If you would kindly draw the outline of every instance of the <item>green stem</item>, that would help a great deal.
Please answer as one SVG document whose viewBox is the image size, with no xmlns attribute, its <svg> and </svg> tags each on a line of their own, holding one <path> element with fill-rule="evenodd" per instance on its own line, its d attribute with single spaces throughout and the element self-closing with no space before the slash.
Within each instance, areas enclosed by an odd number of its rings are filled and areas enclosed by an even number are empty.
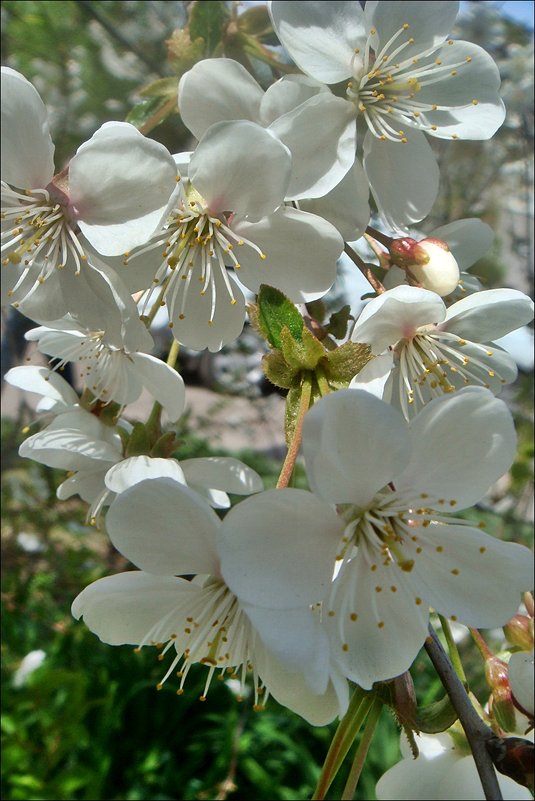
<svg viewBox="0 0 535 801">
<path fill-rule="evenodd" d="M 315 376 L 319 391 L 321 396 L 323 397 L 328 394 L 332 391 L 324 371 L 322 367 L 318 364 L 315 369 Z"/>
<path fill-rule="evenodd" d="M 377 696 L 373 702 L 368 715 L 360 742 L 357 748 L 351 769 L 341 797 L 342 801 L 351 801 L 354 797 L 356 789 L 368 752 L 383 706 L 382 702 Z"/>
<path fill-rule="evenodd" d="M 339 724 L 332 741 L 324 763 L 316 789 L 312 797 L 313 801 L 322 801 L 337 773 L 374 701 L 374 695 L 356 686 L 347 711 Z"/>
<path fill-rule="evenodd" d="M 304 417 L 310 406 L 312 394 L 312 384 L 311 377 L 305 374 L 301 386 L 301 393 L 298 412 L 294 430 L 276 487 L 281 488 L 288 487 L 291 479 L 301 444 L 302 434 L 302 428 Z"/>
<path fill-rule="evenodd" d="M 170 277 L 168 276 L 162 285 L 156 301 L 152 306 L 150 311 L 148 315 L 142 317 L 143 322 L 148 329 L 152 323 L 161 305 L 166 292 Z"/>
<path fill-rule="evenodd" d="M 468 683 L 457 646 L 454 640 L 449 622 L 445 617 L 438 615 L 445 638 L 447 643 L 449 656 L 452 664 L 459 678 L 466 687 Z"/>
<path fill-rule="evenodd" d="M 147 431 L 152 432 L 153 437 L 159 435 L 161 432 L 161 419 L 162 405 L 157 401 L 155 401 L 146 424 Z M 180 347 L 180 343 L 173 339 L 166 362 L 170 367 L 174 367 L 178 358 Z"/>
</svg>

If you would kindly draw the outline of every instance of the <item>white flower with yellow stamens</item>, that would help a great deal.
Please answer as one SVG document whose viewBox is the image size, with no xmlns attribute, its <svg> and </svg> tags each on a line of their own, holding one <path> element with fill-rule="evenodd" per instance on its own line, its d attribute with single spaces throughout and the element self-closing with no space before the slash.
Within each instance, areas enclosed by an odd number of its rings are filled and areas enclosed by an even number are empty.
<svg viewBox="0 0 535 801">
<path fill-rule="evenodd" d="M 346 83 L 347 102 L 353 104 L 355 114 L 365 121 L 368 131 L 363 143 L 364 167 L 380 212 L 394 229 L 414 223 L 427 215 L 435 199 L 438 188 L 438 167 L 424 134 L 445 139 L 489 139 L 504 120 L 505 108 L 498 94 L 500 79 L 497 67 L 489 55 L 477 45 L 447 38 L 458 12 L 459 2 L 397 2 L 369 0 L 363 10 L 358 0 L 332 0 L 328 3 L 303 1 L 273 0 L 268 4 L 275 31 L 286 50 L 306 75 L 328 84 Z"/>
<path fill-rule="evenodd" d="M 105 123 L 88 142 L 81 145 L 66 169 L 54 176 L 54 147 L 49 131 L 46 109 L 36 89 L 19 73 L 9 68 L 1 67 L 2 98 L 2 230 L 3 302 L 17 304 L 32 295 L 35 319 L 52 320 L 68 312 L 85 315 L 87 307 L 97 307 L 102 289 L 96 286 L 91 293 L 91 280 L 84 274 L 101 270 L 95 251 L 106 256 L 117 255 L 146 241 L 156 228 L 176 183 L 176 168 L 172 157 L 162 145 L 145 137 L 132 125 L 120 122 Z M 65 302 L 58 314 L 58 292 Z M 62 271 L 60 283 L 56 279 L 58 270 Z"/>
<path fill-rule="evenodd" d="M 148 304 L 158 299 L 166 303 L 173 334 L 179 342 L 194 349 L 217 351 L 240 334 L 245 319 L 245 299 L 242 291 L 227 268 L 233 269 L 242 284 L 255 293 L 263 282 L 278 288 L 296 302 L 305 302 L 322 296 L 332 286 L 336 273 L 336 262 L 343 249 L 343 239 L 332 225 L 318 216 L 283 205 L 292 165 L 290 152 L 279 140 L 253 121 L 215 123 L 204 135 L 194 153 L 175 156 L 182 178 L 171 200 L 160 232 L 145 247 L 125 257 L 125 271 L 138 260 L 145 259 L 147 274 L 146 286 L 153 283 L 143 303 Z"/>
<path fill-rule="evenodd" d="M 350 383 L 351 388 L 364 389 L 398 405 L 407 419 L 431 399 L 470 384 L 484 386 L 497 394 L 503 386 L 516 379 L 517 369 L 514 359 L 492 341 L 530 322 L 533 317 L 533 301 L 519 290 L 499 289 L 476 292 L 447 307 L 436 293 L 415 287 L 399 286 L 383 293 L 369 302 L 360 315 L 351 336 L 353 341 L 368 343 L 376 356 Z"/>
<path fill-rule="evenodd" d="M 159 687 L 178 669 L 178 694 L 182 694 L 191 665 L 202 664 L 209 669 L 201 701 L 205 699 L 213 676 L 218 671 L 239 677 L 243 696 L 247 674 L 252 677 L 256 705 L 264 705 L 268 693 L 313 724 L 322 726 L 347 710 L 348 682 L 331 666 L 328 638 L 312 606 L 322 599 L 330 587 L 334 557 L 342 528 L 333 510 L 309 492 L 292 489 L 271 490 L 249 498 L 231 509 L 222 522 L 198 495 L 175 481 L 161 478 L 139 483 L 123 492 L 110 507 L 105 524 L 114 546 L 141 570 L 103 578 L 87 587 L 75 600 L 71 609 L 102 641 L 114 645 L 127 644 L 160 646 L 162 659 L 171 650 L 173 657 Z M 314 559 L 299 558 L 304 553 L 314 554 Z"/>
<path fill-rule="evenodd" d="M 331 636 L 333 655 L 345 675 L 367 690 L 375 682 L 392 678 L 408 670 L 427 636 L 429 608 L 469 626 L 487 628 L 503 625 L 516 612 L 521 592 L 532 586 L 532 562 L 529 550 L 518 544 L 500 541 L 450 515 L 474 504 L 510 466 L 515 454 L 516 441 L 513 419 L 505 404 L 484 388 L 466 387 L 453 396 L 434 399 L 408 424 L 397 410 L 367 392 L 359 390 L 341 390 L 319 400 L 306 415 L 303 428 L 303 447 L 307 476 L 312 490 L 324 501 L 335 504 L 346 528 L 340 552 L 341 565 L 328 600 L 324 603 L 323 616 Z"/>
</svg>

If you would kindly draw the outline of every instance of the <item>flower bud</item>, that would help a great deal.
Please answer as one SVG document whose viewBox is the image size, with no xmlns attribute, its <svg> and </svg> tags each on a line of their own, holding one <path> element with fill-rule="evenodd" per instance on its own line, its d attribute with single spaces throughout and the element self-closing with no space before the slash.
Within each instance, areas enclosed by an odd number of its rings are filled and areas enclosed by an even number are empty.
<svg viewBox="0 0 535 801">
<path fill-rule="evenodd" d="M 425 288 L 436 293 L 441 296 L 445 296 L 454 291 L 458 284 L 460 276 L 459 268 L 456 260 L 444 241 L 433 238 L 428 238 L 418 242 L 413 239 L 407 237 L 392 241 L 389 252 L 393 263 L 404 269 Z"/>
<path fill-rule="evenodd" d="M 534 639 L 533 618 L 520 614 L 516 614 L 503 628 L 504 633 L 508 641 L 519 648 L 524 651 L 528 651 L 532 649 L 534 645 Z"/>
<path fill-rule="evenodd" d="M 519 707 L 531 718 L 533 718 L 534 712 L 534 691 L 533 687 L 534 675 L 534 658 L 533 651 L 529 652 L 517 652 L 512 655 L 509 661 L 508 672 L 510 686 L 514 700 Z"/>
<path fill-rule="evenodd" d="M 495 656 L 490 656 L 485 663 L 485 673 L 487 682 L 492 691 L 491 706 L 493 715 L 501 728 L 505 731 L 515 731 L 516 727 L 516 720 L 515 709 L 508 674 L 508 667 L 506 663 Z"/>
</svg>

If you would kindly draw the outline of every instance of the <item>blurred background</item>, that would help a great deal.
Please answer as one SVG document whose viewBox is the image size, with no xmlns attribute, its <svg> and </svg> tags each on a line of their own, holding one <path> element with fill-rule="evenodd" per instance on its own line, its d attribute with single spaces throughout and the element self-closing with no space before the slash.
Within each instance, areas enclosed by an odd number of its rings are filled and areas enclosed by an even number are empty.
<svg viewBox="0 0 535 801">
<path fill-rule="evenodd" d="M 313 728 L 271 700 L 266 712 L 254 713 L 248 701 L 237 703 L 231 682 L 213 682 L 206 704 L 199 703 L 206 671 L 191 671 L 185 694 L 178 699 L 171 679 L 159 694 L 154 689 L 163 668 L 150 648 L 135 656 L 130 648 L 108 648 L 70 616 L 70 604 L 79 591 L 93 580 L 129 566 L 110 546 L 104 533 L 85 526 L 85 506 L 75 498 L 60 503 L 54 494 L 63 474 L 17 456 L 23 428 L 35 422 L 33 398 L 2 385 L 2 613 L 3 765 L 1 793 L 5 799 L 290 799 L 310 797 L 336 726 Z M 222 54 L 242 61 L 265 87 L 286 70 L 261 3 L 112 0 L 5 0 L 1 6 L 2 63 L 23 73 L 36 87 L 48 107 L 58 172 L 77 149 L 105 120 L 127 119 L 176 153 L 194 146 L 176 111 L 176 79 L 201 58 Z M 499 64 L 508 118 L 490 142 L 432 142 L 441 165 L 441 193 L 431 215 L 421 225 L 422 234 L 457 218 L 480 217 L 497 232 L 492 250 L 470 270 L 487 287 L 508 286 L 533 294 L 533 2 L 463 2 L 454 36 L 481 44 Z M 185 353 L 179 366 L 188 385 L 189 410 L 180 423 L 180 458 L 220 454 L 237 456 L 262 474 L 267 488 L 275 485 L 284 451 L 283 424 L 284 400 L 267 386 L 261 370 L 262 343 L 248 327 L 238 342 L 217 355 Z M 473 512 L 495 536 L 530 543 L 533 517 L 533 334 L 526 327 L 510 337 L 508 345 L 519 366 L 519 378 L 503 395 L 514 411 L 519 438 L 518 456 L 511 470 Z M 382 716 L 356 797 L 373 800 L 376 779 L 399 758 L 398 729 L 392 717 Z M 2 373 L 25 360 L 21 322 L 3 317 Z M 476 694 L 484 704 L 488 693 L 479 659 L 460 626 L 459 645 Z M 441 691 L 424 654 L 412 669 L 420 702 L 431 702 Z M 342 271 L 327 303 L 349 303 L 355 315 L 365 289 L 351 290 Z M 338 798 L 348 770 L 343 768 L 328 797 Z M 143 399 L 128 410 L 133 418 L 147 410 Z M 498 648 L 504 638 L 500 632 L 490 632 Z M 306 486 L 300 472 L 297 485 Z"/>
</svg>

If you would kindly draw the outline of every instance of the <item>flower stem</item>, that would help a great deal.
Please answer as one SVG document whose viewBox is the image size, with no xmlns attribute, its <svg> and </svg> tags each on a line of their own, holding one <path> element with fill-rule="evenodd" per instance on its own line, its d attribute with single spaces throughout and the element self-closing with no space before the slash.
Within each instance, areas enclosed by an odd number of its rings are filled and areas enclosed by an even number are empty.
<svg viewBox="0 0 535 801">
<path fill-rule="evenodd" d="M 368 265 L 363 260 L 347 243 L 344 248 L 344 251 L 358 268 L 378 295 L 386 291 L 382 283 L 377 279 Z"/>
<path fill-rule="evenodd" d="M 320 364 L 318 364 L 315 369 L 315 376 L 319 391 L 321 396 L 323 397 L 326 395 L 331 393 L 331 389 L 324 371 Z"/>
<path fill-rule="evenodd" d="M 486 799 L 494 801 L 502 801 L 503 797 L 500 790 L 491 757 L 487 749 L 487 744 L 496 740 L 496 736 L 488 726 L 484 723 L 476 712 L 461 681 L 457 675 L 433 628 L 430 626 L 425 648 L 448 694 L 465 733 L 472 752 Z"/>
<path fill-rule="evenodd" d="M 147 431 L 152 432 L 154 437 L 157 434 L 161 433 L 161 429 L 160 418 L 163 406 L 157 401 L 155 401 L 146 424 Z M 180 343 L 173 339 L 166 362 L 170 367 L 174 367 L 178 358 L 180 347 Z"/>
<path fill-rule="evenodd" d="M 467 687 L 467 680 L 456 643 L 453 637 L 449 622 L 445 617 L 438 615 L 441 625 L 448 647 L 448 651 L 450 659 L 457 675 L 465 687 Z"/>
<path fill-rule="evenodd" d="M 341 796 L 342 801 L 353 799 L 356 789 L 368 752 L 383 706 L 382 702 L 377 696 L 373 702 L 368 715 L 366 721 L 360 742 L 356 750 L 354 759 L 345 787 Z"/>
<path fill-rule="evenodd" d="M 377 230 L 370 226 L 366 227 L 366 234 L 370 235 L 374 239 L 382 244 L 389 250 L 393 241 L 393 237 L 391 237 Z"/>
<path fill-rule="evenodd" d="M 288 487 L 292 476 L 302 439 L 302 428 L 304 417 L 310 406 L 312 394 L 312 378 L 305 374 L 301 386 L 301 393 L 297 415 L 294 429 L 285 459 L 275 488 L 283 488 Z"/>
<path fill-rule="evenodd" d="M 335 733 L 325 760 L 316 789 L 312 797 L 312 801 L 322 801 L 337 773 L 375 699 L 374 694 L 366 691 L 357 686 L 355 689 L 348 708 Z"/>
</svg>

